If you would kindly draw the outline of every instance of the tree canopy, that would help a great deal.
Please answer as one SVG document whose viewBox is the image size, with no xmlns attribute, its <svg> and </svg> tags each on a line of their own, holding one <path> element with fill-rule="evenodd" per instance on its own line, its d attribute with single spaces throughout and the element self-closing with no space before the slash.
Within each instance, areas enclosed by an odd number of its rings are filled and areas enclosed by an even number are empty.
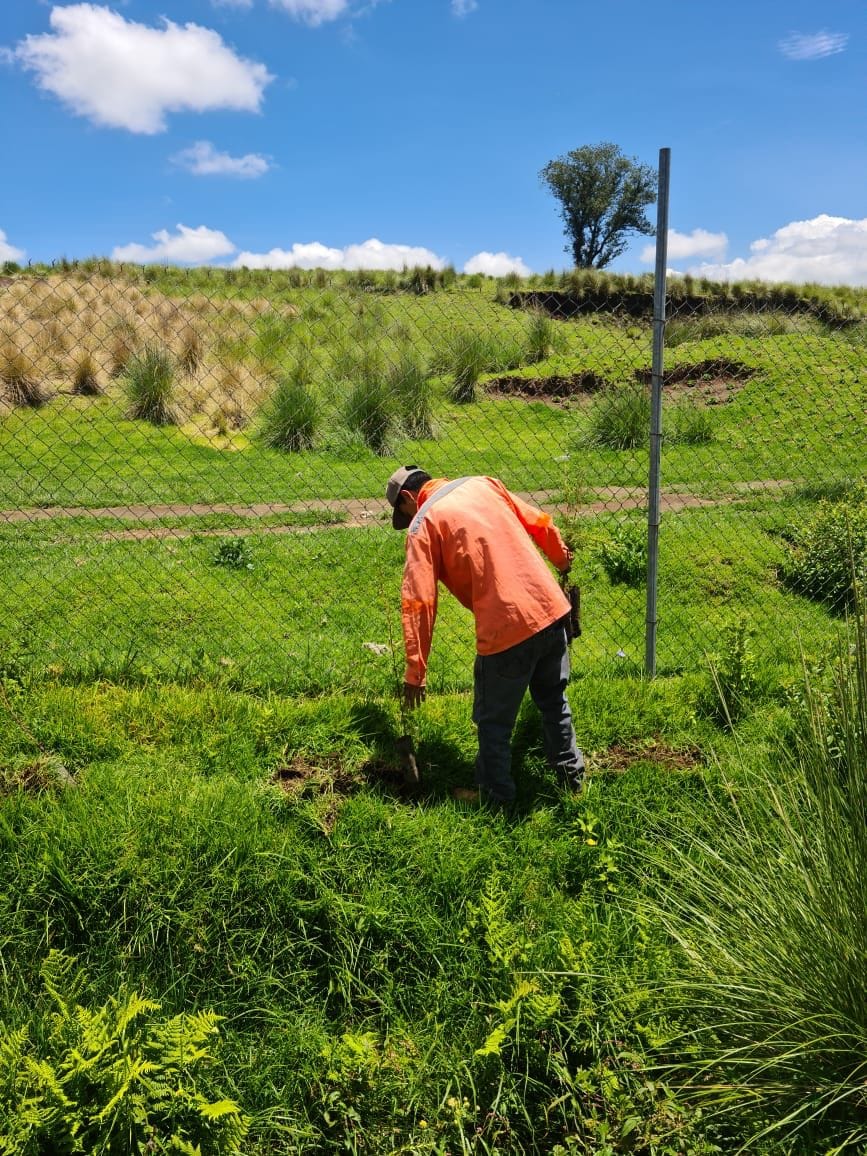
<svg viewBox="0 0 867 1156">
<path fill-rule="evenodd" d="M 560 202 L 560 211 L 569 241 L 565 251 L 571 252 L 576 266 L 583 268 L 604 268 L 626 248 L 630 232 L 651 235 L 656 231 L 643 210 L 656 200 L 657 169 L 626 156 L 610 141 L 578 148 L 548 163 L 540 172 L 540 179 Z"/>
</svg>

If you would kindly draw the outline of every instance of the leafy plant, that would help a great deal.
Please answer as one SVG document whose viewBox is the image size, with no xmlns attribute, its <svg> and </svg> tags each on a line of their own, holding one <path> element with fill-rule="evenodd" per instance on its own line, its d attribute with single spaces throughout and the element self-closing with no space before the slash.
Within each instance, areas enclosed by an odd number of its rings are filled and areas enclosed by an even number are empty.
<svg viewBox="0 0 867 1156">
<path fill-rule="evenodd" d="M 146 420 L 155 425 L 177 424 L 177 414 L 174 403 L 175 385 L 174 368 L 170 354 L 163 346 L 149 345 L 139 354 L 134 354 L 126 365 L 124 385 L 129 402 L 129 416 L 135 419 Z"/>
<path fill-rule="evenodd" d="M 248 539 L 241 537 L 235 537 L 221 541 L 213 558 L 214 564 L 229 568 L 251 570 L 255 567 L 252 558 L 252 550 Z"/>
<path fill-rule="evenodd" d="M 97 1008 L 81 1003 L 88 980 L 72 958 L 52 949 L 40 970 L 51 1009 L 41 1017 L 36 1034 L 38 1051 L 26 1026 L 0 1034 L 0 1107 L 5 1123 L 0 1145 L 3 1156 L 30 1156 L 31 1152 L 102 1153 L 106 1156 L 169 1152 L 218 1156 L 240 1156 L 249 1123 L 233 1100 L 211 1100 L 199 1090 L 198 1072 L 213 1062 L 211 1048 L 221 1018 L 208 1011 L 159 1019 L 160 1004 L 124 989 Z"/>
<path fill-rule="evenodd" d="M 750 639 L 752 632 L 745 616 L 740 616 L 724 628 L 721 650 L 709 658 L 710 671 L 708 681 L 699 693 L 698 706 L 700 712 L 723 726 L 730 728 L 743 716 L 750 703 L 756 699 L 760 687 L 757 666 Z"/>
<path fill-rule="evenodd" d="M 788 540 L 786 555 L 778 569 L 780 580 L 787 589 L 828 605 L 834 610 L 840 612 L 854 605 L 856 588 L 867 589 L 867 483 L 863 480 L 846 491 L 839 501 L 822 501 L 813 515 L 799 526 L 790 526 L 785 534 Z"/>
<path fill-rule="evenodd" d="M 295 452 L 310 448 L 314 443 L 320 420 L 320 407 L 312 388 L 312 368 L 309 358 L 302 354 L 296 360 L 289 372 L 280 378 L 263 416 L 263 442 L 272 448 Z"/>
<path fill-rule="evenodd" d="M 637 520 L 623 520 L 611 531 L 611 539 L 600 546 L 599 555 L 604 570 L 613 584 L 622 583 L 629 586 L 639 587 L 647 580 L 648 552 L 646 526 Z"/>
<path fill-rule="evenodd" d="M 590 413 L 589 426 L 584 439 L 586 446 L 616 449 L 631 449 L 649 442 L 651 407 L 650 393 L 644 385 L 638 382 L 604 387 L 596 396 Z"/>
<path fill-rule="evenodd" d="M 867 1002 L 863 966 L 867 953 L 867 625 L 867 612 L 859 603 L 849 646 L 841 645 L 830 692 L 820 694 L 805 675 L 804 696 L 807 709 L 799 713 L 794 731 L 754 770 L 744 767 L 742 781 L 724 781 L 724 793 L 710 793 L 690 816 L 691 838 L 685 845 L 681 829 L 667 833 L 651 859 L 666 881 L 651 903 L 650 918 L 661 921 L 682 949 L 683 971 L 669 978 L 673 1014 L 696 1026 L 677 1041 L 683 1057 L 668 1070 L 693 1102 L 709 1109 L 743 1110 L 757 1120 L 753 1144 L 764 1134 L 777 1134 L 787 1151 L 860 1152 L 867 1141 Z"/>
</svg>

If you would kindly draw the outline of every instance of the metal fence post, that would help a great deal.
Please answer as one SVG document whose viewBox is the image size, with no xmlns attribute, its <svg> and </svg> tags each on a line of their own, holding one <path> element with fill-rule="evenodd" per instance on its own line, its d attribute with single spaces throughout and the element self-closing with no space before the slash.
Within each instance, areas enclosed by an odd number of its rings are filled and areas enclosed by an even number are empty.
<svg viewBox="0 0 867 1156">
<path fill-rule="evenodd" d="M 648 563 L 645 650 L 645 672 L 652 677 L 656 671 L 659 524 L 660 520 L 660 468 L 662 433 L 662 406 L 664 335 L 666 315 L 666 283 L 670 158 L 670 148 L 661 148 L 659 154 L 653 328 L 650 449 L 648 493 Z"/>
</svg>

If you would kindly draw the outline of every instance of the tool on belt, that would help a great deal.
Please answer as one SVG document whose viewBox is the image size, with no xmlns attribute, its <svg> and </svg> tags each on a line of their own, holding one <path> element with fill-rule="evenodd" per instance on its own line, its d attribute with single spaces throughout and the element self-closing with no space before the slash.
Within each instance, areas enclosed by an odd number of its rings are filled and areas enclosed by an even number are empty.
<svg viewBox="0 0 867 1156">
<path fill-rule="evenodd" d="M 560 573 L 559 582 L 561 589 L 569 601 L 570 609 L 565 621 L 567 641 L 570 645 L 575 638 L 581 636 L 580 587 L 570 582 L 570 575 L 568 570 Z"/>
</svg>

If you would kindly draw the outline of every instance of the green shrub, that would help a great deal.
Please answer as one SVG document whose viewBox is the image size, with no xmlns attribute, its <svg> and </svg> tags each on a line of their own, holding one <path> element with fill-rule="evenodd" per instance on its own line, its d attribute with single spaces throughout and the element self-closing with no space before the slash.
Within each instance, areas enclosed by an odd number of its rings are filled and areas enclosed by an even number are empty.
<svg viewBox="0 0 867 1156">
<path fill-rule="evenodd" d="M 673 444 L 687 444 L 691 445 L 706 444 L 713 440 L 714 432 L 714 421 L 710 410 L 705 406 L 697 404 L 690 398 L 683 398 L 672 410 L 669 416 L 670 431 L 666 435 L 666 440 Z"/>
<path fill-rule="evenodd" d="M 405 353 L 387 375 L 387 386 L 393 398 L 407 434 L 410 438 L 425 439 L 433 437 L 432 408 L 432 394 L 429 376 L 417 357 L 410 353 Z"/>
<path fill-rule="evenodd" d="M 628 383 L 621 385 L 605 387 L 597 396 L 590 412 L 589 427 L 584 438 L 586 446 L 616 449 L 631 449 L 649 443 L 651 407 L 650 393 L 641 383 Z"/>
<path fill-rule="evenodd" d="M 298 452 L 313 446 L 320 421 L 320 406 L 311 386 L 312 368 L 309 358 L 301 355 L 290 370 L 279 379 L 273 394 L 263 413 L 262 428 L 262 437 L 265 444 L 272 448 L 292 452 Z"/>
<path fill-rule="evenodd" d="M 823 603 L 839 613 L 854 605 L 855 586 L 867 587 L 867 483 L 863 480 L 850 488 L 837 502 L 822 501 L 815 512 L 801 525 L 789 527 L 786 532 L 787 544 L 786 556 L 778 568 L 778 575 L 784 587 L 794 592 Z"/>
<path fill-rule="evenodd" d="M 621 583 L 633 587 L 639 587 L 646 581 L 648 564 L 647 527 L 643 523 L 636 520 L 624 520 L 612 532 L 611 540 L 602 544 L 599 553 L 603 568 L 613 584 Z"/>
<path fill-rule="evenodd" d="M 160 1005 L 134 992 L 123 991 L 95 1009 L 80 1003 L 87 981 L 72 959 L 53 949 L 42 966 L 42 980 L 52 1009 L 43 1014 L 33 1041 L 26 1027 L 0 1034 L 0 1118 L 4 1122 L 0 1146 L 3 1156 L 30 1156 L 37 1153 L 101 1153 L 107 1156 L 174 1152 L 218 1156 L 243 1153 L 248 1122 L 235 1103 L 227 1099 L 211 1100 L 199 1090 L 197 1072 L 212 1062 L 211 1047 L 220 1017 L 209 1011 L 157 1019 Z"/>
<path fill-rule="evenodd" d="M 646 915 L 666 928 L 682 950 L 682 972 L 668 976 L 672 1015 L 689 1025 L 680 1039 L 682 1058 L 671 1070 L 694 1104 L 753 1117 L 757 1134 L 776 1133 L 786 1152 L 862 1152 L 867 1141 L 867 997 L 864 980 L 867 939 L 867 619 L 863 605 L 856 612 L 853 647 L 841 646 L 829 692 L 821 694 L 805 679 L 805 705 L 784 745 L 775 745 L 757 770 L 741 766 L 740 779 L 704 796 L 687 817 L 691 839 L 683 839 L 684 816 L 659 841 L 650 865 L 666 879 Z"/>
<path fill-rule="evenodd" d="M 146 420 L 155 425 L 177 424 L 177 414 L 174 403 L 175 380 L 174 369 L 169 352 L 160 346 L 149 345 L 141 352 L 132 356 L 126 365 L 124 384 L 129 403 L 129 416 L 135 419 Z"/>
</svg>

